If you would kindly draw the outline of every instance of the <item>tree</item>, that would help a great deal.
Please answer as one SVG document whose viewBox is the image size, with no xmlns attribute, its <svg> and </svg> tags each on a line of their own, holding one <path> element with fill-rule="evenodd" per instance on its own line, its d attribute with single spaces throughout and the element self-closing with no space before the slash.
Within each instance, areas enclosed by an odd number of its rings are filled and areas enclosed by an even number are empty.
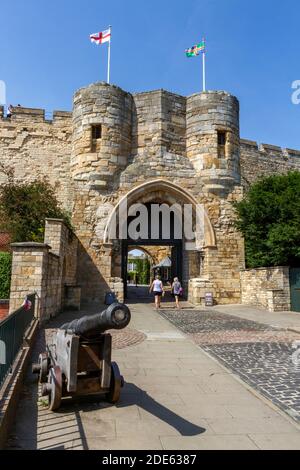
<svg viewBox="0 0 300 470">
<path fill-rule="evenodd" d="M 245 239 L 245 245 L 246 263 L 249 268 L 281 265 L 300 266 L 300 172 L 293 171 L 283 175 L 275 175 L 263 178 L 252 185 L 242 201 L 234 203 L 237 215 L 236 227 L 243 235 Z"/>
<path fill-rule="evenodd" d="M 28 241 L 43 242 L 44 234 L 45 218 L 62 218 L 71 229 L 71 226 L 68 214 L 60 207 L 55 194 L 54 189 L 45 178 L 37 179 L 32 182 L 19 182 L 14 180 L 14 175 L 10 168 L 3 168 L 3 165 L 0 169 L 7 177 L 7 182 L 1 185 L 0 190 L 0 229 L 9 233 L 11 237 L 12 242 L 23 242 Z"/>
<path fill-rule="evenodd" d="M 148 285 L 150 281 L 150 263 L 148 259 L 146 258 L 129 258 L 127 263 L 131 263 L 135 265 L 135 267 L 134 271 L 129 271 L 128 274 L 132 276 L 133 276 L 133 280 L 137 279 L 138 284 L 146 284 Z"/>
</svg>

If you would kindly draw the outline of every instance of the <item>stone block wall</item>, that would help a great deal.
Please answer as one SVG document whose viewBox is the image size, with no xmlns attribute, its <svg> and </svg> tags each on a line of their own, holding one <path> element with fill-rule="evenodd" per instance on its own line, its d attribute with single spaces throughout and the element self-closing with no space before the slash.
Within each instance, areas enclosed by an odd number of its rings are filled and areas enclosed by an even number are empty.
<svg viewBox="0 0 300 470">
<path fill-rule="evenodd" d="M 241 169 L 242 181 L 243 184 L 246 188 L 261 177 L 268 176 L 274 174 L 283 174 L 292 170 L 300 171 L 300 151 L 282 148 L 277 146 L 266 144 L 258 144 L 257 142 L 249 140 L 241 139 L 240 148 Z"/>
<path fill-rule="evenodd" d="M 27 295 L 35 292 L 37 295 L 37 307 L 36 316 L 43 322 L 54 316 L 64 308 L 66 287 L 71 286 L 76 286 L 77 252 L 77 240 L 74 235 L 70 236 L 69 231 L 62 220 L 56 219 L 46 219 L 45 240 L 49 243 L 32 243 L 32 242 L 12 244 L 13 257 L 12 266 L 11 288 L 10 301 L 10 314 L 20 307 Z M 76 293 L 76 301 L 78 306 L 78 290 Z"/>
<path fill-rule="evenodd" d="M 12 264 L 11 286 L 10 295 L 10 314 L 20 307 L 28 294 L 37 293 L 37 300 L 36 304 L 37 308 L 36 312 L 37 316 L 43 315 L 46 310 L 47 273 L 48 265 L 48 255 L 50 247 L 48 245 L 40 243 L 16 243 L 12 244 L 13 255 Z"/>
<path fill-rule="evenodd" d="M 46 290 L 45 309 L 43 313 L 44 320 L 50 318 L 60 312 L 63 306 L 62 304 L 63 300 L 62 298 L 63 292 L 63 283 L 60 257 L 53 252 L 49 252 L 47 262 L 48 260 L 47 269 L 45 274 L 47 278 L 46 283 Z"/>
<path fill-rule="evenodd" d="M 66 286 L 65 288 L 64 303 L 64 309 L 69 310 L 80 310 L 81 306 L 81 287 L 79 286 Z"/>
<path fill-rule="evenodd" d="M 204 306 L 205 304 L 205 294 L 211 292 L 213 295 L 214 300 L 216 297 L 216 292 L 214 286 L 214 284 L 207 278 L 201 277 L 203 278 L 194 278 L 189 281 L 189 289 L 188 294 L 189 292 L 188 300 L 192 303 L 196 305 L 200 305 Z"/>
<path fill-rule="evenodd" d="M 270 311 L 290 311 L 290 295 L 289 272 L 289 267 L 271 267 L 267 268 L 246 269 L 241 271 L 241 297 L 242 303 L 262 307 Z"/>
<path fill-rule="evenodd" d="M 33 181 L 37 176 L 46 177 L 55 188 L 57 197 L 60 202 L 66 209 L 71 210 L 72 200 L 72 194 L 70 170 L 71 143 L 72 133 L 72 114 L 68 112 L 54 111 L 52 120 L 46 120 L 45 115 L 45 110 L 20 107 L 14 107 L 11 118 L 6 118 L 0 112 L 0 161 L 3 165 L 13 167 L 16 179 L 22 181 Z M 6 180 L 5 175 L 0 172 L 0 184 Z"/>
</svg>

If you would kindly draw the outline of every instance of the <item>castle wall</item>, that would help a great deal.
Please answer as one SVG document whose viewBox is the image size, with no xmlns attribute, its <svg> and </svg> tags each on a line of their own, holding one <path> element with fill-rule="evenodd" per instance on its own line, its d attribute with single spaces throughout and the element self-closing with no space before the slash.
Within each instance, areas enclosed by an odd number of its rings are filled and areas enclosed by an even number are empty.
<svg viewBox="0 0 300 470">
<path fill-rule="evenodd" d="M 19 107 L 14 107 L 11 119 L 3 118 L 3 108 L 0 108 L 0 162 L 5 166 L 13 167 L 16 179 L 22 181 L 33 181 L 37 176 L 46 177 L 55 188 L 58 199 L 65 209 L 71 210 L 72 196 L 70 170 L 71 140 L 72 133 L 71 120 L 71 113 L 59 111 L 55 111 L 51 121 L 45 119 L 45 111 L 41 109 L 34 109 Z M 0 184 L 6 180 L 5 175 L 0 172 Z"/>
<path fill-rule="evenodd" d="M 283 174 L 289 171 L 294 170 L 300 171 L 300 151 L 291 149 L 284 149 L 280 147 L 267 144 L 262 144 L 260 145 L 254 141 L 241 139 L 240 150 L 242 184 L 246 187 L 255 182 L 258 178 L 275 174 Z"/>
<path fill-rule="evenodd" d="M 59 275 L 66 284 L 76 289 L 76 284 L 81 285 L 83 302 L 101 304 L 107 291 L 112 290 L 122 299 L 122 249 L 120 241 L 104 240 L 104 233 L 111 213 L 125 195 L 131 194 L 130 202 L 184 204 L 191 200 L 204 206 L 216 241 L 203 247 L 201 251 L 183 249 L 183 285 L 190 288 L 189 297 L 193 302 L 201 303 L 206 290 L 212 291 L 217 303 L 232 303 L 241 301 L 240 269 L 244 268 L 244 241 L 234 227 L 234 212 L 231 203 L 243 198 L 243 190 L 260 176 L 300 169 L 300 152 L 239 139 L 239 104 L 236 98 L 224 91 L 199 93 L 186 98 L 163 90 L 159 90 L 131 95 L 117 87 L 100 82 L 81 89 L 75 93 L 73 113 L 55 112 L 51 121 L 45 119 L 45 110 L 14 107 L 11 119 L 4 118 L 0 107 L 0 162 L 13 167 L 18 180 L 32 181 L 36 176 L 47 176 L 51 184 L 55 186 L 58 198 L 65 208 L 72 210 L 72 222 L 77 238 L 66 243 L 67 256 L 60 260 Z M 46 238 L 44 242 L 52 246 L 51 257 L 44 253 L 42 258 L 48 260 L 51 280 L 58 268 L 56 256 L 60 250 L 61 236 Z M 60 283 L 52 287 L 53 293 L 62 288 Z M 151 180 L 155 182 L 150 189 L 147 185 Z M 6 179 L 0 173 L 0 183 Z M 58 296 L 61 300 L 63 294 L 61 290 Z"/>
</svg>

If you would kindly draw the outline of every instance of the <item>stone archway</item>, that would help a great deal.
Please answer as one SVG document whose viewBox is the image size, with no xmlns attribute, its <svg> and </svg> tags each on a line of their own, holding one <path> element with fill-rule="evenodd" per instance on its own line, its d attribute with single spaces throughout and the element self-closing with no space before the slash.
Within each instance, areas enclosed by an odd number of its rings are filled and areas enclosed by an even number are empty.
<svg viewBox="0 0 300 470">
<path fill-rule="evenodd" d="M 142 203 L 146 203 L 154 199 L 160 200 L 161 202 L 174 201 L 180 201 L 186 204 L 191 204 L 194 209 L 197 207 L 198 203 L 194 196 L 186 190 L 165 179 L 157 179 L 142 184 L 135 187 L 122 197 L 120 199 L 109 216 L 104 232 L 103 240 L 104 244 L 110 243 L 110 232 L 112 225 L 115 221 L 118 211 L 122 205 L 126 200 L 128 206 L 136 202 Z M 204 233 L 204 244 L 203 248 L 216 246 L 216 240 L 215 233 L 209 218 L 205 209 L 203 209 Z"/>
<path fill-rule="evenodd" d="M 116 228 L 111 232 L 111 227 L 118 219 L 118 212 L 125 203 L 127 208 L 134 204 L 165 204 L 169 206 L 176 204 L 182 206 L 187 204 L 191 207 L 195 214 L 198 209 L 198 205 L 196 199 L 187 191 L 164 179 L 158 179 L 143 184 L 136 187 L 131 190 L 119 200 L 110 215 L 105 228 L 104 235 L 104 246 L 112 245 L 113 247 L 111 259 L 112 277 L 118 278 L 122 278 L 125 288 L 128 246 L 131 246 L 131 242 L 125 242 L 111 237 L 111 234 L 116 234 Z M 201 259 L 200 250 L 216 247 L 216 241 L 215 234 L 207 213 L 203 209 L 203 225 L 201 235 L 201 248 L 197 248 L 197 240 L 198 232 L 196 232 L 196 244 L 191 248 L 187 248 L 188 243 L 183 239 L 179 241 L 169 240 L 162 242 L 155 241 L 155 244 L 152 239 L 142 240 L 132 244 L 142 246 L 152 245 L 171 246 L 173 251 L 173 256 L 176 267 L 175 271 L 177 276 L 178 272 L 187 293 L 190 278 L 199 277 Z M 127 228 L 128 226 L 128 217 L 125 222 Z"/>
</svg>

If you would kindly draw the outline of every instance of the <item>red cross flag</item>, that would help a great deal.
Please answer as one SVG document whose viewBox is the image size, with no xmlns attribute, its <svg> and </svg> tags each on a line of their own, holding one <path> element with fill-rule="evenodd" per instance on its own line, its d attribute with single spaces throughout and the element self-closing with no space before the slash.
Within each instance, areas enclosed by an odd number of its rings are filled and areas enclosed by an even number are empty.
<svg viewBox="0 0 300 470">
<path fill-rule="evenodd" d="M 90 40 L 98 45 L 108 42 L 108 56 L 107 77 L 107 83 L 110 83 L 110 67 L 111 47 L 111 26 L 109 26 L 109 29 L 103 31 L 98 33 L 92 34 L 90 36 Z"/>
<path fill-rule="evenodd" d="M 106 42 L 110 42 L 111 36 L 111 29 L 107 29 L 107 30 L 97 33 L 91 34 L 90 36 L 91 42 L 93 42 L 99 45 L 104 43 Z"/>
</svg>

